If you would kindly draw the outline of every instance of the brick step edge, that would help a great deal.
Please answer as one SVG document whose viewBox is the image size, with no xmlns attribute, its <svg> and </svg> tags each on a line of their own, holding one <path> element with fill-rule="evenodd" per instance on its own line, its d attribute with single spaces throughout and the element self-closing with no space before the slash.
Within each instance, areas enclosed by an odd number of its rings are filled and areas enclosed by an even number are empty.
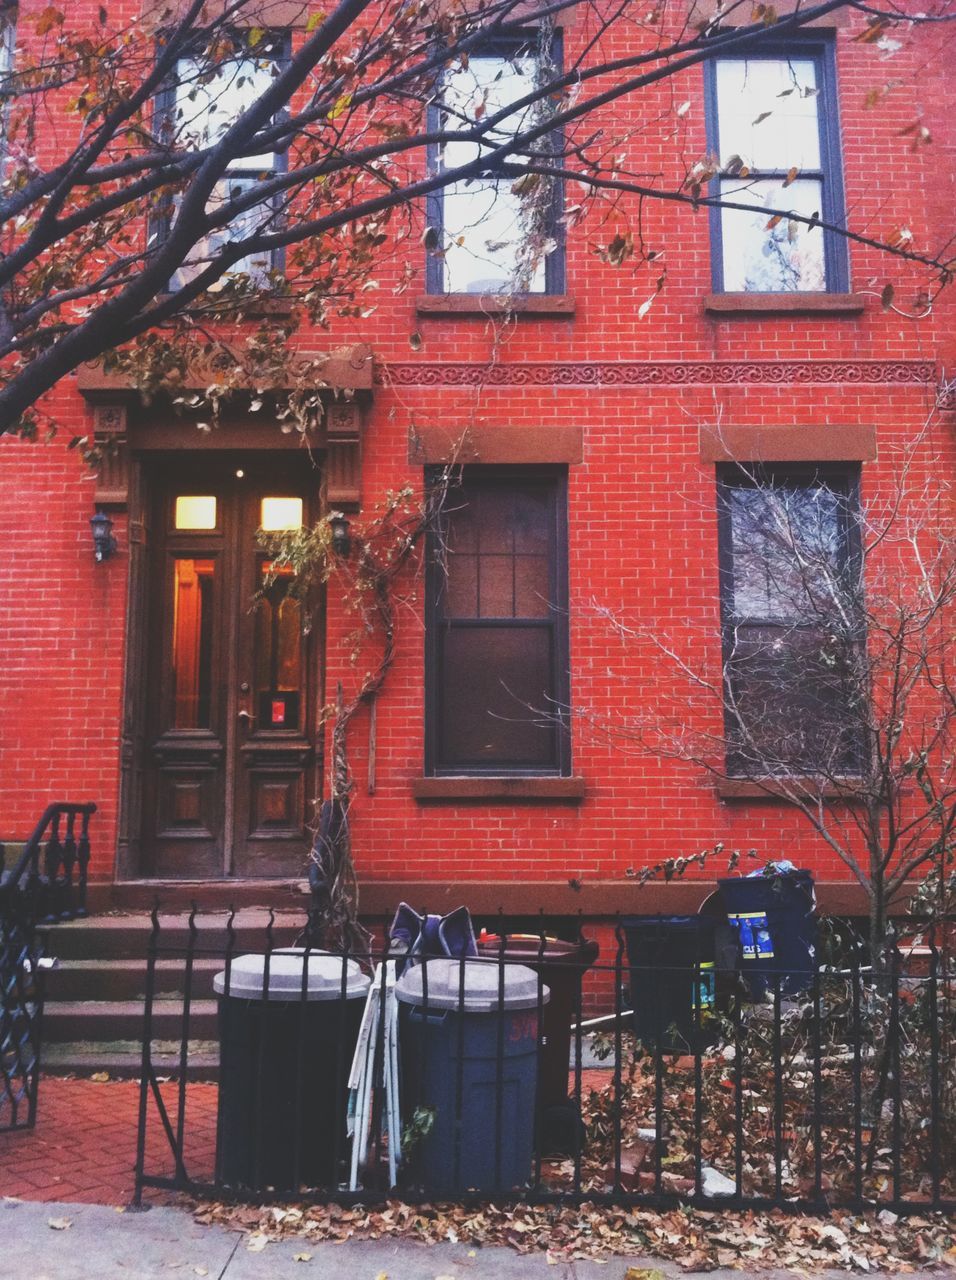
<svg viewBox="0 0 956 1280">
<path fill-rule="evenodd" d="M 41 1072 L 41 1094 L 44 1079 L 62 1077 L 88 1078 L 93 1075 L 108 1074 L 111 1081 L 139 1080 L 142 1066 L 141 1050 L 135 1044 L 125 1041 L 81 1042 L 50 1045 L 45 1048 Z M 216 1046 L 208 1041 L 190 1042 L 186 1079 L 195 1082 L 217 1082 L 219 1074 L 219 1059 Z M 179 1076 L 179 1050 L 171 1048 L 153 1051 L 151 1061 L 157 1076 L 177 1080 Z"/>
<path fill-rule="evenodd" d="M 44 1037 L 49 1042 L 138 1038 L 142 1034 L 144 1022 L 143 1001 L 53 1001 L 44 1007 Z M 174 997 L 156 1000 L 153 1006 L 153 1039 L 178 1038 L 182 1028 L 183 1001 Z M 218 1001 L 193 999 L 190 1010 L 190 1028 L 203 1038 L 216 1034 Z"/>
<path fill-rule="evenodd" d="M 45 978 L 45 996 L 48 1010 L 54 1004 L 64 1002 L 138 1000 L 141 1004 L 145 997 L 147 966 L 146 958 L 84 959 L 64 958 Z M 155 967 L 155 991 L 157 999 L 168 996 L 182 996 L 185 984 L 185 959 L 178 958 L 158 960 Z M 213 998 L 213 976 L 224 969 L 224 960 L 216 957 L 198 957 L 193 962 L 193 993 L 201 998 Z"/>
</svg>

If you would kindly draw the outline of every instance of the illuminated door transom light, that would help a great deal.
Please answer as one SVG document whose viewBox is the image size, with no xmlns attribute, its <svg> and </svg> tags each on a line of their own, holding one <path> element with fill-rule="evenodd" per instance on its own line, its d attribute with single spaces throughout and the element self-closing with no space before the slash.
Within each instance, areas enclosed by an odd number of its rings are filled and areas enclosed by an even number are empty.
<svg viewBox="0 0 956 1280">
<path fill-rule="evenodd" d="M 301 497 L 264 497 L 261 502 L 260 527 L 267 532 L 280 532 L 298 529 L 303 525 L 303 501 Z"/>
</svg>

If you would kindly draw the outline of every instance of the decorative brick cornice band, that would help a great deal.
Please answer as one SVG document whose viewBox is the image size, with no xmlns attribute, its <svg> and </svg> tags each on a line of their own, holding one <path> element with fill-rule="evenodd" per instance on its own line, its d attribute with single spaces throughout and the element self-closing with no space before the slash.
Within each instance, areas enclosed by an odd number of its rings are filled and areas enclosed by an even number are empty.
<svg viewBox="0 0 956 1280">
<path fill-rule="evenodd" d="M 846 384 L 929 384 L 935 380 L 936 370 L 933 362 L 912 360 L 892 361 L 801 361 L 599 362 L 535 362 L 488 364 L 481 362 L 416 362 L 390 363 L 375 370 L 378 385 L 434 387 L 489 386 L 625 386 Z"/>
</svg>

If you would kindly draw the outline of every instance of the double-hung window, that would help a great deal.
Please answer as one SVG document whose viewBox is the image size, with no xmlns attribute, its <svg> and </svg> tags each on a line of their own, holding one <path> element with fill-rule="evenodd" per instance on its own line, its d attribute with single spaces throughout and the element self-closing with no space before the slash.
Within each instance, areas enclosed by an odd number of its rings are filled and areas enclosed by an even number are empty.
<svg viewBox="0 0 956 1280">
<path fill-rule="evenodd" d="M 487 161 L 466 178 L 452 181 L 428 197 L 427 291 L 439 294 L 561 293 L 564 288 L 562 241 L 558 225 L 560 183 L 546 176 L 516 172 L 536 156 L 544 162 L 554 149 L 554 135 L 545 134 L 529 151 L 495 157 L 495 150 L 547 118 L 548 97 L 507 110 L 535 91 L 539 78 L 560 61 L 558 37 L 549 39 L 547 57 L 542 54 L 541 35 L 533 33 L 522 39 L 497 40 L 449 66 L 443 73 L 431 114 L 430 126 L 448 134 L 465 131 L 506 111 L 506 115 L 478 140 L 450 140 L 431 150 L 430 165 L 433 172 L 454 170 L 486 157 Z M 511 166 L 511 173 L 501 172 L 504 165 Z"/>
<path fill-rule="evenodd" d="M 439 533 L 433 540 L 429 562 L 427 640 L 426 770 L 433 776 L 460 774 L 513 774 L 562 775 L 570 772 L 567 722 L 569 687 L 568 658 L 566 472 L 556 469 L 498 468 L 466 467 L 462 486 L 450 492 Z"/>
<path fill-rule="evenodd" d="M 748 469 L 729 464 L 719 469 L 718 488 L 724 675 L 728 773 L 741 777 L 815 775 L 831 779 L 859 774 L 863 762 L 866 698 L 859 660 L 865 642 L 858 551 L 858 477 L 852 469 L 810 466 Z"/>
<path fill-rule="evenodd" d="M 251 48 L 237 41 L 236 52 L 211 64 L 209 57 L 199 53 L 179 59 L 173 83 L 166 91 L 161 108 L 168 137 L 180 148 L 206 149 L 220 141 L 239 117 L 267 90 L 286 55 L 286 43 L 283 37 L 263 37 Z M 270 201 L 252 205 L 214 228 L 193 247 L 173 281 L 174 290 L 189 281 L 217 255 L 225 244 L 246 238 L 277 220 L 277 209 Z M 218 215 L 262 180 L 284 167 L 285 159 L 281 153 L 268 152 L 243 156 L 230 161 L 225 176 L 217 183 L 206 207 L 207 214 Z M 260 287 L 268 285 L 270 272 L 281 265 L 270 252 L 246 255 L 229 267 L 229 274 L 246 276 Z"/>
<path fill-rule="evenodd" d="M 0 164 L 6 159 L 8 138 L 7 134 L 9 105 L 15 95 L 14 85 L 12 80 L 15 61 L 17 10 L 16 5 L 0 5 Z"/>
<path fill-rule="evenodd" d="M 764 293 L 843 292 L 848 288 L 846 242 L 835 232 L 823 230 L 817 223 L 841 226 L 844 217 L 833 43 L 822 42 L 744 56 L 718 57 L 707 65 L 709 149 L 719 158 L 721 172 L 711 186 L 711 194 L 730 204 L 746 205 L 751 208 L 713 208 L 711 219 L 715 291 Z"/>
</svg>

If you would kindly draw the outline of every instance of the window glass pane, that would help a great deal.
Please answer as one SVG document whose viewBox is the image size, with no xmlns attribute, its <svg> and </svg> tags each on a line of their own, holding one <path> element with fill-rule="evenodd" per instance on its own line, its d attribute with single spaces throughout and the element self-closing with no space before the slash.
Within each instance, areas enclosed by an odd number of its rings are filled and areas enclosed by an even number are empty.
<svg viewBox="0 0 956 1280">
<path fill-rule="evenodd" d="M 719 142 L 720 157 L 724 163 L 736 154 L 751 168 L 788 171 L 793 165 L 801 169 L 819 169 L 821 165 L 818 113 L 818 89 L 816 64 L 810 59 L 724 59 L 716 62 Z"/>
<path fill-rule="evenodd" d="M 475 618 L 478 614 L 478 557 L 471 555 L 459 555 L 449 552 L 443 570 L 447 575 L 444 606 L 445 617 Z"/>
<path fill-rule="evenodd" d="M 486 179 L 464 184 L 451 184 L 443 193 L 444 258 L 443 263 L 445 292 L 492 293 L 512 290 L 520 292 L 544 292 L 546 274 L 544 257 L 539 257 L 531 274 L 522 273 L 518 265 L 518 256 L 529 234 L 522 211 L 522 199 L 511 192 L 512 178 L 501 182 Z"/>
<path fill-rule="evenodd" d="M 447 535 L 448 547 L 453 554 L 476 551 L 478 547 L 478 504 L 464 492 L 452 494 L 449 502 Z"/>
<path fill-rule="evenodd" d="M 522 490 L 520 500 L 516 505 L 513 520 L 514 543 L 516 552 L 546 552 L 548 545 L 551 525 L 552 509 L 550 493 L 543 488 L 538 489 L 528 486 Z"/>
<path fill-rule="evenodd" d="M 459 499 L 448 515 L 447 580 L 441 583 L 429 625 L 438 627 L 436 649 L 437 667 L 430 677 L 429 715 L 434 717 L 434 739 L 429 752 L 429 767 L 452 771 L 460 769 L 553 770 L 562 766 L 559 699 L 565 698 L 566 672 L 556 669 L 567 614 L 555 608 L 556 554 L 556 483 L 539 478 L 519 479 L 517 472 L 485 477 L 467 471 Z"/>
<path fill-rule="evenodd" d="M 785 628 L 748 626 L 738 629 L 728 667 L 731 704 L 736 722 L 730 745 L 735 767 L 744 772 L 792 773 L 809 768 L 840 776 L 860 767 L 864 722 L 854 698 L 854 642 L 824 627 Z"/>
<path fill-rule="evenodd" d="M 516 495 L 512 488 L 504 486 L 489 487 L 481 489 L 476 499 L 479 516 L 480 551 L 484 554 L 495 552 L 511 552 L 514 544 L 513 526 L 515 517 Z M 523 500 L 523 494 L 517 497 L 519 505 Z"/>
<path fill-rule="evenodd" d="M 210 72 L 197 59 L 183 58 L 177 64 L 177 80 L 172 128 L 177 139 L 198 149 L 218 143 L 241 113 L 261 97 L 272 81 L 277 65 L 272 58 L 254 58 L 246 56 L 225 62 Z M 242 157 L 230 162 L 231 167 L 246 169 L 272 169 L 274 160 L 273 152 Z"/>
<path fill-rule="evenodd" d="M 17 11 L 15 7 L 0 14 L 0 79 L 4 80 L 11 75 L 15 66 L 16 29 Z M 3 84 L 4 91 L 0 106 L 0 163 L 5 159 L 7 147 L 7 129 L 10 100 L 13 96 L 11 85 Z"/>
<path fill-rule="evenodd" d="M 182 495 L 176 497 L 175 504 L 174 527 L 178 530 L 214 530 L 217 525 L 217 498 L 211 495 Z"/>
<path fill-rule="evenodd" d="M 846 498 L 822 484 L 803 487 L 735 487 L 730 490 L 733 566 L 733 616 L 740 619 L 789 620 L 797 623 L 846 616 L 849 604 L 841 514 Z"/>
<path fill-rule="evenodd" d="M 300 730 L 301 696 L 302 623 L 300 601 L 289 594 L 291 570 L 283 569 L 270 585 L 264 588 L 256 609 L 255 628 L 255 662 L 258 729 Z M 273 566 L 264 562 L 261 572 L 263 579 Z"/>
<path fill-rule="evenodd" d="M 500 55 L 471 55 L 467 67 L 454 67 L 445 72 L 442 87 L 442 103 L 448 115 L 445 126 L 450 129 L 459 123 L 466 125 L 482 118 L 488 118 L 528 94 L 534 87 L 536 60 L 527 54 L 510 60 Z M 488 134 L 485 148 L 499 144 L 532 123 L 534 108 L 532 104 L 505 117 L 497 127 Z M 472 159 L 479 149 L 477 144 L 453 144 L 462 150 L 464 160 Z"/>
<path fill-rule="evenodd" d="M 728 291 L 773 292 L 824 291 L 826 286 L 823 231 L 784 219 L 768 230 L 769 214 L 725 209 L 722 213 L 723 288 Z M 792 211 L 808 218 L 821 213 L 822 183 L 814 179 L 798 179 L 785 189 L 777 180 L 742 180 L 738 178 L 721 180 L 721 197 L 771 209 Z"/>
<path fill-rule="evenodd" d="M 479 613 L 480 617 L 491 617 L 508 618 L 514 616 L 513 556 L 508 555 L 483 555 L 480 560 Z"/>
<path fill-rule="evenodd" d="M 447 633 L 444 656 L 440 757 L 447 768 L 500 764 L 504 767 L 553 767 L 556 762 L 556 735 L 550 628 L 517 626 L 508 628 L 456 627 Z"/>
<path fill-rule="evenodd" d="M 523 292 L 540 292 L 545 290 L 545 263 L 540 255 L 531 268 L 520 257 L 530 234 L 526 201 L 512 192 L 513 178 L 499 180 L 486 176 L 469 182 L 453 183 L 443 192 L 443 288 L 449 292 L 492 292 L 513 289 Z M 466 68 L 456 67 L 445 74 L 441 99 L 446 110 L 445 123 L 448 129 L 489 117 L 526 95 L 534 86 L 536 60 L 531 57 L 472 56 Z M 445 145 L 440 161 L 447 170 L 470 162 L 482 153 L 531 125 L 535 109 L 531 105 L 503 119 L 483 143 L 457 142 Z M 510 163 L 520 163 L 520 157 L 509 157 Z"/>
<path fill-rule="evenodd" d="M 197 241 L 173 279 L 173 288 L 180 288 L 191 280 L 230 242 L 247 238 L 268 225 L 273 217 L 273 208 L 267 203 L 261 203 L 237 214 L 225 225 L 216 229 Z M 216 184 L 206 207 L 208 213 L 215 214 L 229 202 L 238 198 L 258 182 L 258 177 L 234 174 Z M 234 263 L 224 276 L 244 274 L 261 287 L 267 284 L 272 264 L 271 253 L 249 254 Z"/>
<path fill-rule="evenodd" d="M 173 701 L 173 727 L 177 729 L 211 728 L 211 692 L 213 685 L 212 659 L 215 562 L 211 559 L 197 559 L 190 557 L 178 557 L 174 560 L 173 599 L 172 671 Z"/>
<path fill-rule="evenodd" d="M 547 556 L 517 556 L 514 565 L 515 591 L 515 616 L 526 618 L 543 618 L 549 616 L 549 577 Z"/>
<path fill-rule="evenodd" d="M 299 497 L 265 497 L 261 500 L 260 517 L 260 528 L 267 532 L 282 532 L 301 528 L 303 520 L 303 499 Z"/>
</svg>

